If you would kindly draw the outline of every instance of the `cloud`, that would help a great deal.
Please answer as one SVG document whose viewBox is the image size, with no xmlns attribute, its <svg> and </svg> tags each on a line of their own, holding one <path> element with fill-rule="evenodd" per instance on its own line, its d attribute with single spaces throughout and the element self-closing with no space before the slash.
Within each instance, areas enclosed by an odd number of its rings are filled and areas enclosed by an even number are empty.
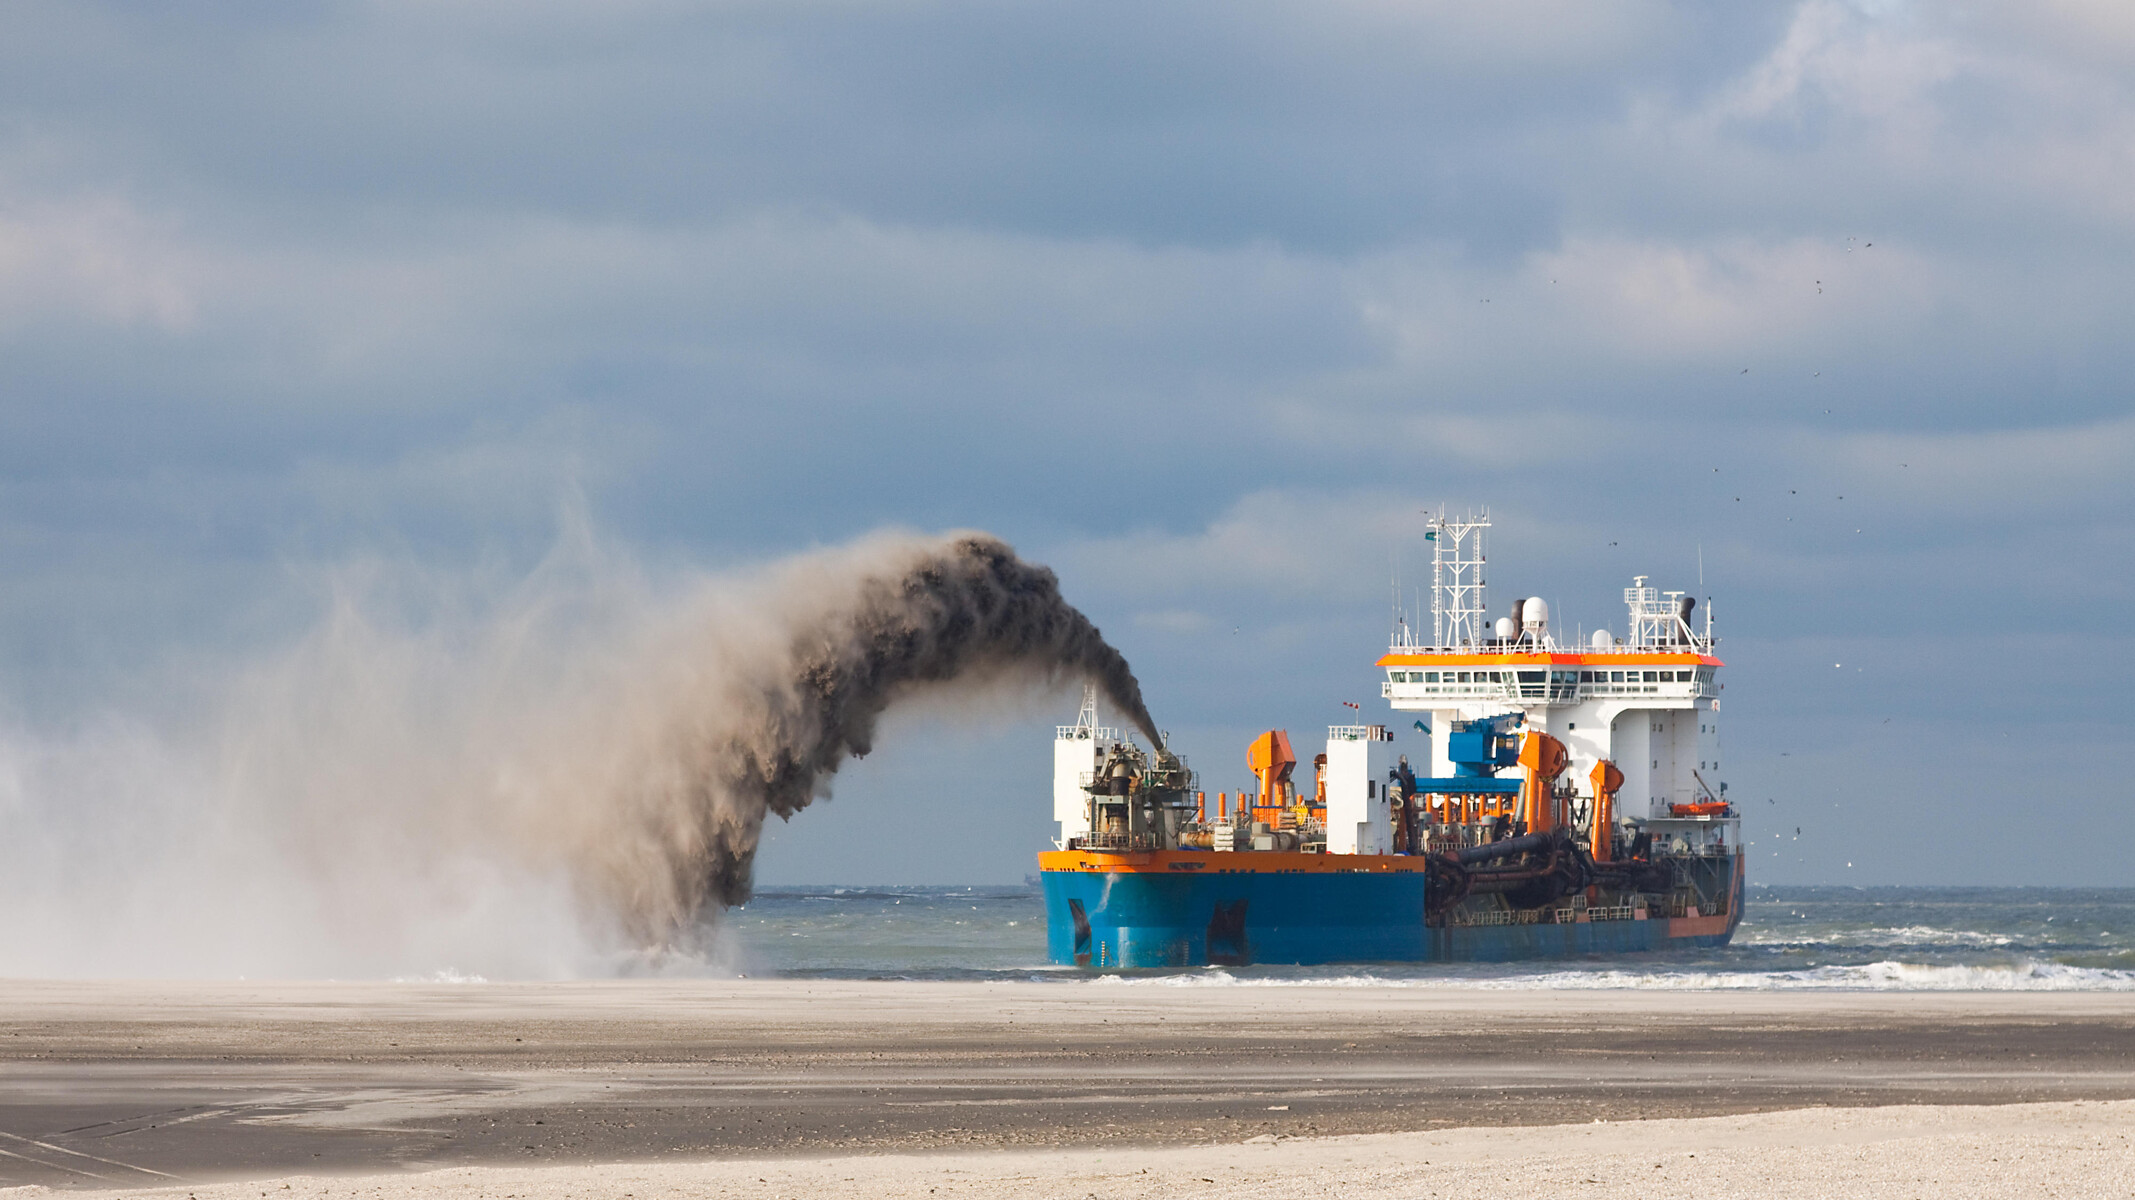
<svg viewBox="0 0 2135 1200">
<path fill-rule="evenodd" d="M 193 266 L 173 240 L 174 230 L 147 219 L 115 197 L 90 195 L 61 199 L 32 197 L 25 203 L 0 206 L 0 331 L 49 322 L 57 314 L 124 331 L 143 329 L 166 333 L 184 332 L 193 322 L 197 309 L 191 286 Z M 0 179 L 0 197 L 23 190 Z"/>
<path fill-rule="evenodd" d="M 2128 513 L 2129 254 L 2135 251 L 2135 28 L 2118 5 L 1794 4 L 1690 10 L 1645 1 L 1042 8 L 991 5 L 556 3 L 374 4 L 185 14 L 114 4 L 16 4 L 0 17 L 0 690 L 36 724 L 152 687 L 158 663 L 242 655 L 303 625 L 318 570 L 376 555 L 447 570 L 536 559 L 574 493 L 657 562 L 756 561 L 885 525 L 990 527 L 1052 560 L 1112 627 L 1177 671 L 1313 672 L 1381 636 L 1393 555 L 1423 502 L 1490 503 L 1502 519 L 1502 583 L 1606 614 L 1621 575 L 1709 569 L 1738 628 L 1793 639 L 1905 604 L 1912 622 L 1959 631 L 1991 628 L 1969 529 L 1997 520 L 2024 527 L 2041 576 L 2122 595 Z M 1158 681 L 1191 719 L 1197 689 Z"/>
</svg>

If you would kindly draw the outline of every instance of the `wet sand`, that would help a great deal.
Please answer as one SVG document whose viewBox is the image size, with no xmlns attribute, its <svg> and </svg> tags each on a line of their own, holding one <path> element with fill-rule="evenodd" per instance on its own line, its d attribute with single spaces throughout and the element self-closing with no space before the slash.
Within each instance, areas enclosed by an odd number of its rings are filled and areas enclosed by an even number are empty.
<svg viewBox="0 0 2135 1200">
<path fill-rule="evenodd" d="M 2135 1099 L 2135 1001 L 2111 994 L 1667 993 L 728 980 L 476 985 L 0 982 L 0 1183 L 95 1189 L 452 1168 L 656 1164 L 712 1181 L 741 1160 L 790 1159 L 779 1171 L 820 1173 L 844 1156 L 1019 1151 L 1055 1165 L 1096 1153 L 1149 1155 L 1145 1166 L 1256 1138 L 1282 1138 L 1300 1165 L 1359 1135 L 1502 1137 L 1540 1154 L 1565 1136 L 1510 1128 L 1891 1105 L 1964 1106 Z M 2024 1109 L 1884 1109 L 1881 1113 L 1957 1113 L 1971 1145 Z M 2104 1130 L 2127 1127 L 2128 1108 L 2089 1106 Z M 1875 1113 L 1814 1115 L 1837 1136 Z M 1756 1118 L 1778 1137 L 1812 1115 Z M 1934 1139 L 1909 1117 L 1890 1137 Z M 403 1178 L 448 1189 L 454 1171 Z M 899 1156 L 897 1171 L 948 1170 Z M 829 1194 L 827 1177 L 793 1189 Z"/>
</svg>

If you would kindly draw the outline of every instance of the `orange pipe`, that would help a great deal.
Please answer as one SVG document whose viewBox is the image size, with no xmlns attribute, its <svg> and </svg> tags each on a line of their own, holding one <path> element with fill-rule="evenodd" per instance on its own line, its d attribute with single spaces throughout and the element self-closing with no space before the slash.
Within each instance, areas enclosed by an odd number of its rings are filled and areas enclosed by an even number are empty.
<svg viewBox="0 0 2135 1200">
<path fill-rule="evenodd" d="M 1614 764 L 1604 759 L 1597 762 L 1589 777 L 1595 792 L 1595 805 L 1591 835 L 1591 856 L 1598 862 L 1610 861 L 1613 844 L 1613 798 L 1624 782 L 1624 777 Z"/>
</svg>

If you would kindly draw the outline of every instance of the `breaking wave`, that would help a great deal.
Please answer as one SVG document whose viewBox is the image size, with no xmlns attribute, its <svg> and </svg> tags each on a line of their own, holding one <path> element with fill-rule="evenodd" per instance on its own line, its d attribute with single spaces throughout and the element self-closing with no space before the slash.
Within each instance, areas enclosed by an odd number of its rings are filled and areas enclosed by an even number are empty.
<svg viewBox="0 0 2135 1200">
<path fill-rule="evenodd" d="M 1337 974 L 1238 975 L 1224 969 L 1154 976 L 1102 976 L 1088 981 L 1094 985 L 1141 987 L 1355 987 L 1463 990 L 1845 991 L 2135 991 L 2135 971 L 2027 961 L 2005 966 L 1934 965 L 1885 961 L 1781 971 L 1731 971 L 1598 969 L 1500 973 L 1486 976 L 1451 974 L 1429 976 L 1400 973 L 1348 972 Z"/>
</svg>

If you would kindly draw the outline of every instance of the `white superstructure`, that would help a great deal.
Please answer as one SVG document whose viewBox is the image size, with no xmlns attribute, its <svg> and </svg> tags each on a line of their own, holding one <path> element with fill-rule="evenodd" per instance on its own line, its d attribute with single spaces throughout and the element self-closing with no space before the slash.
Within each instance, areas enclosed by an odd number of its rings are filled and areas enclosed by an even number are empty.
<svg viewBox="0 0 2135 1200">
<path fill-rule="evenodd" d="M 1056 726 L 1054 777 L 1055 848 L 1066 848 L 1069 839 L 1090 836 L 1090 796 L 1086 789 L 1110 749 L 1121 741 L 1118 728 L 1098 725 L 1096 686 L 1086 685 L 1081 709 L 1076 724 Z"/>
<path fill-rule="evenodd" d="M 1391 732 L 1381 725 L 1330 726 L 1322 777 L 1325 785 L 1326 852 L 1337 854 L 1387 854 L 1393 852 L 1393 811 L 1389 795 L 1389 774 L 1394 763 Z"/>
<path fill-rule="evenodd" d="M 1628 616 L 1622 640 L 1600 631 L 1584 645 L 1560 645 L 1550 627 L 1547 606 L 1538 598 L 1523 600 L 1487 627 L 1482 538 L 1488 516 L 1452 521 L 1440 513 L 1427 536 L 1434 545 L 1433 645 L 1418 644 L 1405 622 L 1398 625 L 1391 651 L 1377 664 L 1387 672 L 1382 695 L 1399 711 L 1420 713 L 1431 736 L 1430 777 L 1453 776 L 1447 735 L 1457 723 L 1519 711 L 1528 730 L 1548 733 L 1563 742 L 1573 761 L 1562 778 L 1591 800 L 1590 773 L 1599 760 L 1612 761 L 1625 780 L 1614 801 L 1618 820 L 1652 827 L 1655 836 L 1702 846 L 1717 840 L 1734 841 L 1732 817 L 1710 813 L 1687 815 L 1681 810 L 1693 805 L 1715 807 L 1724 799 L 1718 668 L 1709 604 L 1700 627 L 1692 623 L 1697 601 L 1682 591 L 1661 591 L 1640 575 L 1624 593 Z"/>
</svg>

